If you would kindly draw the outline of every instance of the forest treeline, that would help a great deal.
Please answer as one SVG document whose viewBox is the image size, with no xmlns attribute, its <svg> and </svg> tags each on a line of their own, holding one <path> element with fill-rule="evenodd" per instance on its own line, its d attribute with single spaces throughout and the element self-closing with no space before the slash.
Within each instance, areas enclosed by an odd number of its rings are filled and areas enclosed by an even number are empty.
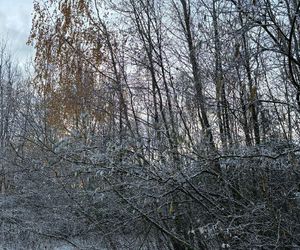
<svg viewBox="0 0 300 250">
<path fill-rule="evenodd" d="M 300 85 L 300 0 L 134 0 L 34 0 L 32 27 L 27 43 L 35 48 L 34 64 L 25 71 L 19 68 L 3 42 L 0 51 L 0 164 L 2 241 L 17 241 L 28 246 L 49 238 L 60 240 L 80 249 L 214 249 L 295 249 L 300 247 L 300 149 L 299 145 Z"/>
</svg>

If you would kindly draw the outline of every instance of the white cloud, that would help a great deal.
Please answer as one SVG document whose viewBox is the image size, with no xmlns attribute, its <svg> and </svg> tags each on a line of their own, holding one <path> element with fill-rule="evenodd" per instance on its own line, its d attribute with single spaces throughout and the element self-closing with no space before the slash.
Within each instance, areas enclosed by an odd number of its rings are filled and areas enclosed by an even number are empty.
<svg viewBox="0 0 300 250">
<path fill-rule="evenodd" d="M 31 14 L 33 6 L 33 0 L 0 0 L 0 40 L 7 40 L 11 51 L 15 58 L 17 58 L 20 63 L 25 63 L 33 54 L 33 49 L 25 44 L 28 38 L 31 26 Z"/>
</svg>

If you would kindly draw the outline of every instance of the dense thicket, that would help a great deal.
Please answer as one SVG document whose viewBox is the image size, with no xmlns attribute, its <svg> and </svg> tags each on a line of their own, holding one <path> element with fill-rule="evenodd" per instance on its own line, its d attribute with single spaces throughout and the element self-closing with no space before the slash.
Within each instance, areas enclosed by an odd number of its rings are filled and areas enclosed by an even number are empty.
<svg viewBox="0 0 300 250">
<path fill-rule="evenodd" d="M 56 238 L 85 249 L 99 249 L 104 246 L 110 249 L 267 249 L 282 248 L 291 249 L 300 247 L 300 193 L 299 164 L 300 56 L 299 50 L 300 28 L 300 1 L 182 0 L 104 0 L 100 1 L 70 0 L 52 0 L 48 1 L 35 1 L 31 34 L 28 42 L 36 48 L 34 76 L 18 85 L 11 80 L 10 66 L 0 58 L 0 131 L 3 160 L 1 175 L 3 206 L 2 224 L 14 228 L 8 235 L 13 238 L 12 232 L 30 234 L 34 242 L 39 237 Z M 17 206 L 19 211 L 17 216 L 10 211 Z M 92 240 L 78 242 L 79 237 Z"/>
</svg>

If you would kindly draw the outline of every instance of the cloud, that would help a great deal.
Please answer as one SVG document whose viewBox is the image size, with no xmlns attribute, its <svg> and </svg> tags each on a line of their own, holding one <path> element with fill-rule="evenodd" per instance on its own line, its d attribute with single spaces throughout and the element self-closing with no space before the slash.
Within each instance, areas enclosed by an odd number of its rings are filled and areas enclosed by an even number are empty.
<svg viewBox="0 0 300 250">
<path fill-rule="evenodd" d="M 31 14 L 33 6 L 32 0 L 0 0 L 0 40 L 7 40 L 10 49 L 15 58 L 23 65 L 33 54 L 33 49 L 25 44 L 28 38 L 31 26 Z"/>
</svg>

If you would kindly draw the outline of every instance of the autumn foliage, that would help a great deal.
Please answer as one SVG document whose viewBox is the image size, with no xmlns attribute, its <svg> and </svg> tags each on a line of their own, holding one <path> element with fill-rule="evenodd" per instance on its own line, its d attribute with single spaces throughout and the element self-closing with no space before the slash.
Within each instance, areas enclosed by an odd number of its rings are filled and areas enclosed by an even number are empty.
<svg viewBox="0 0 300 250">
<path fill-rule="evenodd" d="M 80 129 L 84 126 L 96 126 L 96 123 L 100 122 L 106 119 L 111 105 L 108 101 L 105 82 L 105 78 L 101 72 L 105 66 L 105 49 L 102 42 L 102 36 L 101 31 L 91 24 L 91 19 L 92 11 L 89 5 L 89 1 L 80 0 L 76 1 L 59 0 L 40 3 L 39 1 L 35 1 L 34 6 L 34 15 L 31 34 L 28 43 L 33 44 L 36 50 L 35 62 L 37 75 L 36 80 L 37 87 L 44 97 L 45 104 L 47 108 L 47 119 L 49 124 L 61 130 Z"/>
</svg>

